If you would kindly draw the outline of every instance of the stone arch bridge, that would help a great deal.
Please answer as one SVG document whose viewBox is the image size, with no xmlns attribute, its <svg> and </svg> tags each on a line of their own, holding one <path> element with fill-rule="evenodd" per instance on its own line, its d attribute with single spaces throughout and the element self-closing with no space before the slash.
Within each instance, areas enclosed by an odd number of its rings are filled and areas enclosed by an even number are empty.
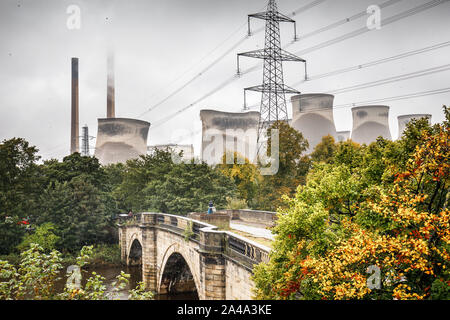
<svg viewBox="0 0 450 320">
<path fill-rule="evenodd" d="M 227 231 L 219 231 L 215 226 L 180 216 L 157 213 L 143 213 L 138 215 L 133 219 L 119 223 L 119 238 L 122 261 L 129 265 L 142 265 L 142 277 L 147 288 L 158 293 L 177 292 L 197 292 L 198 298 L 202 300 L 212 299 L 217 300 L 248 300 L 253 298 L 252 289 L 254 285 L 250 278 L 252 274 L 253 266 L 261 262 L 267 262 L 270 248 L 254 242 Z"/>
</svg>

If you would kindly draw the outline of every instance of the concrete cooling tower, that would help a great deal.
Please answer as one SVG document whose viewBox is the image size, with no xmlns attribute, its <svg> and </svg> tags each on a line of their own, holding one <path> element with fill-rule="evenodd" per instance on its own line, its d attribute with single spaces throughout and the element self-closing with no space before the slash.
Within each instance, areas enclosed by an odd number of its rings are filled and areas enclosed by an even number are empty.
<svg viewBox="0 0 450 320">
<path fill-rule="evenodd" d="M 349 131 L 340 131 L 342 132 L 337 132 L 336 138 L 336 142 L 341 142 L 346 141 L 351 138 L 350 137 L 351 132 Z"/>
<path fill-rule="evenodd" d="M 398 138 L 401 138 L 405 130 L 407 125 L 412 119 L 416 119 L 427 118 L 429 121 L 430 123 L 432 116 L 433 115 L 427 114 L 416 114 L 414 115 L 403 115 L 398 117 Z"/>
<path fill-rule="evenodd" d="M 372 106 L 361 106 L 352 108 L 353 126 L 351 137 L 352 140 L 360 144 L 369 144 L 375 141 L 380 136 L 386 139 L 390 140 L 392 139 L 389 127 L 389 106 L 374 105 Z"/>
<path fill-rule="evenodd" d="M 230 113 L 211 110 L 200 110 L 200 116 L 202 123 L 202 152 L 201 154 L 202 160 L 211 165 L 222 163 L 222 158 L 225 152 L 230 151 L 238 152 L 253 162 L 256 157 L 257 145 L 257 133 L 260 114 L 254 111 L 245 113 Z"/>
<path fill-rule="evenodd" d="M 96 145 L 95 155 L 99 160 L 102 165 L 106 165 L 116 163 L 123 163 L 130 159 L 138 158 L 141 155 L 147 154 L 147 141 L 150 123 L 141 120 L 121 118 L 107 118 L 103 119 L 98 119 L 98 131 Z"/>
<path fill-rule="evenodd" d="M 311 153 L 317 144 L 319 144 L 324 136 L 330 135 L 336 138 L 336 131 L 333 114 L 333 106 L 334 96 L 327 94 L 301 94 L 291 98 L 293 113 L 291 126 L 298 131 L 302 133 L 309 143 L 309 148 L 306 153 Z"/>
</svg>

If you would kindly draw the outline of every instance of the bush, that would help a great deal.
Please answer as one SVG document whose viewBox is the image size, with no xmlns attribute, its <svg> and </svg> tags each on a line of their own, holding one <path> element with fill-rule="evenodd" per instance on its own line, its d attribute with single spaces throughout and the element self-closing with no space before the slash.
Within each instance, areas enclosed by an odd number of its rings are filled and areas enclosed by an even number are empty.
<svg viewBox="0 0 450 320">
<path fill-rule="evenodd" d="M 18 250 L 22 252 L 23 251 L 29 248 L 31 243 L 35 243 L 42 247 L 44 251 L 49 252 L 54 249 L 55 249 L 57 245 L 60 240 L 60 237 L 56 236 L 54 232 L 53 232 L 56 228 L 53 223 L 48 222 L 41 225 L 37 227 L 35 232 L 31 234 L 27 234 L 22 241 L 18 246 Z"/>
</svg>

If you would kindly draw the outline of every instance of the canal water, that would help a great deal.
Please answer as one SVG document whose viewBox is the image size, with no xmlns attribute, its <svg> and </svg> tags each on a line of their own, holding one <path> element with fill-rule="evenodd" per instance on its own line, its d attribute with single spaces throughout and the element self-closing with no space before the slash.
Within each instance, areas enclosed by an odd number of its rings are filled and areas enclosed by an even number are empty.
<svg viewBox="0 0 450 320">
<path fill-rule="evenodd" d="M 92 272 L 95 272 L 105 278 L 104 283 L 106 287 L 106 292 L 115 294 L 114 299 L 123 300 L 128 300 L 128 290 L 136 288 L 138 282 L 142 281 L 142 268 L 139 266 L 134 267 L 130 266 L 92 266 L 82 270 L 82 275 L 81 284 L 84 286 L 88 278 L 91 277 Z M 159 294 L 154 297 L 155 300 L 198 300 L 198 297 L 196 293 L 178 293 L 176 294 Z M 113 286 L 113 282 L 115 282 L 117 277 L 121 271 L 130 274 L 129 283 L 124 289 L 114 293 Z M 67 267 L 66 265 L 61 274 L 61 279 L 56 283 L 55 288 L 57 292 L 62 292 L 67 281 L 66 271 Z"/>
</svg>

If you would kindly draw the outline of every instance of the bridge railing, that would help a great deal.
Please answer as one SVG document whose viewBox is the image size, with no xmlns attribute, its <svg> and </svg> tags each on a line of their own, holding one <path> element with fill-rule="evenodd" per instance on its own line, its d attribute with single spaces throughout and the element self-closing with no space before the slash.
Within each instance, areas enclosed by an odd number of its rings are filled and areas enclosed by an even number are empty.
<svg viewBox="0 0 450 320">
<path fill-rule="evenodd" d="M 225 247 L 224 252 L 229 258 L 238 260 L 249 268 L 253 268 L 253 265 L 258 264 L 262 262 L 267 263 L 269 260 L 269 256 L 270 248 L 264 246 L 260 244 L 244 238 L 235 234 L 231 232 L 225 232 Z"/>
<path fill-rule="evenodd" d="M 118 223 L 122 225 L 126 225 L 139 224 L 141 220 L 142 213 L 133 213 L 132 215 L 126 214 L 118 214 L 115 218 L 118 222 Z"/>
</svg>

